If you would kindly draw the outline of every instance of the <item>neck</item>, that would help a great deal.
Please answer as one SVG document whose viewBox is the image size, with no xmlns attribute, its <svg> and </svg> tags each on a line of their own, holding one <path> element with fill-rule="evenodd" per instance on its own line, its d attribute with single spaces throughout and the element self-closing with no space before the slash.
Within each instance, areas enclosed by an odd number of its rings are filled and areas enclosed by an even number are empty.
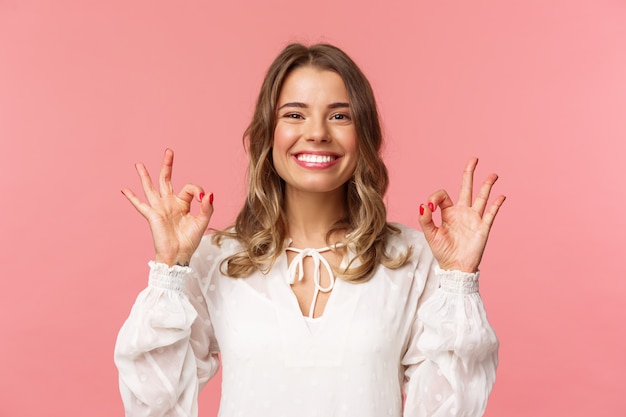
<svg viewBox="0 0 626 417">
<path fill-rule="evenodd" d="M 345 192 L 343 188 L 327 193 L 318 193 L 304 192 L 288 187 L 285 191 L 285 206 L 288 223 L 288 235 L 293 241 L 294 247 L 320 247 L 336 243 L 343 238 L 344 231 L 331 236 L 329 242 L 325 241 L 328 232 L 335 223 L 345 217 L 346 213 L 345 200 Z"/>
</svg>

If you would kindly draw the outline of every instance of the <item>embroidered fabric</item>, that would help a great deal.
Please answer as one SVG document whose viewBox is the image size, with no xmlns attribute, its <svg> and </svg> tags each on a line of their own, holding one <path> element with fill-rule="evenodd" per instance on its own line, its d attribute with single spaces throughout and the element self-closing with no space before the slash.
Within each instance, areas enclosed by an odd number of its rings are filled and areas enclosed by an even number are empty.
<svg viewBox="0 0 626 417">
<path fill-rule="evenodd" d="M 313 318 L 314 312 L 318 297 L 320 292 L 328 293 L 334 288 L 335 282 L 335 278 L 331 266 L 321 253 L 329 251 L 333 248 L 325 247 L 317 249 L 311 248 L 300 249 L 288 246 L 284 249 L 298 253 L 289 265 L 288 270 L 287 282 L 291 285 L 295 283 L 296 279 L 301 282 L 304 277 L 304 259 L 309 256 L 313 259 L 314 265 L 314 273 L 313 278 L 315 289 L 308 316 L 309 318 Z M 321 284 L 321 268 L 322 264 L 325 268 L 329 276 L 329 284 L 325 288 Z M 335 244 L 334 248 L 344 247 L 344 244 Z"/>
</svg>

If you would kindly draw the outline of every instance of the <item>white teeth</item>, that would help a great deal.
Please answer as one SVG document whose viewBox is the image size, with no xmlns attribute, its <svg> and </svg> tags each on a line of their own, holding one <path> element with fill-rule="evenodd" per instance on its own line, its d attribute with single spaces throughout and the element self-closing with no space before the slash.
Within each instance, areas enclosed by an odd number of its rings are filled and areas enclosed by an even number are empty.
<svg viewBox="0 0 626 417">
<path fill-rule="evenodd" d="M 300 161 L 311 163 L 327 163 L 332 161 L 336 158 L 334 156 L 326 155 L 320 155 L 302 154 L 298 154 L 296 158 Z"/>
</svg>

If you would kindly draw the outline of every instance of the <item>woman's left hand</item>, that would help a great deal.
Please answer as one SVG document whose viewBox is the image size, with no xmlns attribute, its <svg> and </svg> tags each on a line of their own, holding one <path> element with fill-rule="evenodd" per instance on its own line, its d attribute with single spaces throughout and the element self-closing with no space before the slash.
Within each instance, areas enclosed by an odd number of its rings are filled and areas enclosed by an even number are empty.
<svg viewBox="0 0 626 417">
<path fill-rule="evenodd" d="M 426 239 L 440 267 L 445 270 L 458 270 L 472 273 L 477 271 L 487 242 L 488 236 L 496 215 L 505 199 L 504 195 L 498 196 L 490 206 L 486 209 L 491 190 L 498 177 L 496 174 L 489 175 L 483 183 L 475 200 L 472 203 L 473 185 L 473 175 L 478 162 L 478 158 L 472 158 L 468 163 L 464 171 L 459 200 L 455 205 L 445 190 L 440 190 L 430 195 L 427 204 L 420 205 L 420 213 L 419 220 Z M 437 227 L 433 221 L 432 214 L 438 207 L 441 211 L 441 225 Z"/>
</svg>

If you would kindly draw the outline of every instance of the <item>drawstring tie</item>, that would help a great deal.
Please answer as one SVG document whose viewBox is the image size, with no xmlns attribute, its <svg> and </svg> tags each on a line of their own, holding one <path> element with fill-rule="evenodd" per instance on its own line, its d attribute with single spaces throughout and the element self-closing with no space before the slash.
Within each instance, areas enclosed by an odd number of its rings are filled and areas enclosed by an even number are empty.
<svg viewBox="0 0 626 417">
<path fill-rule="evenodd" d="M 315 306 L 320 292 L 328 293 L 334 288 L 335 282 L 335 278 L 331 267 L 329 263 L 321 254 L 322 253 L 331 250 L 331 246 L 318 249 L 311 248 L 301 249 L 290 247 L 286 247 L 286 249 L 297 253 L 296 257 L 293 259 L 288 268 L 288 282 L 290 285 L 295 283 L 296 279 L 301 282 L 304 277 L 304 269 L 303 260 L 308 256 L 312 257 L 314 264 L 314 273 L 313 278 L 315 290 L 311 305 L 309 312 L 309 318 L 313 318 Z M 324 265 L 329 276 L 329 284 L 326 288 L 321 285 L 321 265 Z M 335 244 L 335 248 L 343 246 L 343 244 Z"/>
</svg>

